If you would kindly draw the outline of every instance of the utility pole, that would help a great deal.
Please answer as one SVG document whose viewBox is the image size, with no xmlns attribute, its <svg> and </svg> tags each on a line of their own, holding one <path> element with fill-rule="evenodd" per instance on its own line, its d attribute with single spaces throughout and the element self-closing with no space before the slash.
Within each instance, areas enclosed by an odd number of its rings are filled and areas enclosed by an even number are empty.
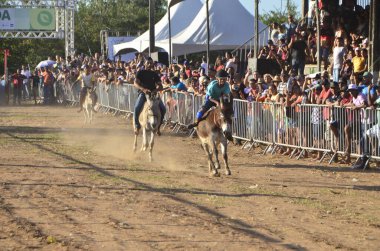
<svg viewBox="0 0 380 251">
<path fill-rule="evenodd" d="M 149 56 L 151 56 L 151 53 L 155 51 L 155 0 L 149 0 L 149 34 L 150 38 L 149 47 Z"/>
</svg>

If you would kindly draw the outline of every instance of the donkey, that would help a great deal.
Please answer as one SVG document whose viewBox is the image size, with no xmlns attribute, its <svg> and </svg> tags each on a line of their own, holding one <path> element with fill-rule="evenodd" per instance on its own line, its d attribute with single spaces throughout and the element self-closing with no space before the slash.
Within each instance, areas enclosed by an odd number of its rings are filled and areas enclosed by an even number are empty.
<svg viewBox="0 0 380 251">
<path fill-rule="evenodd" d="M 220 169 L 220 164 L 218 158 L 218 145 L 220 145 L 222 153 L 225 166 L 225 175 L 232 175 L 228 165 L 227 144 L 227 140 L 232 141 L 232 126 L 233 104 L 233 98 L 231 94 L 227 96 L 223 96 L 220 100 L 220 106 L 212 109 L 208 111 L 200 121 L 196 129 L 198 137 L 200 138 L 203 148 L 208 158 L 209 170 L 209 174 L 212 176 L 220 176 L 217 169 Z M 212 154 L 215 154 L 215 164 L 213 160 Z"/>
<path fill-rule="evenodd" d="M 84 115 L 84 124 L 90 123 L 91 125 L 93 118 L 93 106 L 95 101 L 94 94 L 95 96 L 96 87 L 92 88 L 87 88 L 87 92 L 82 107 L 83 107 Z"/>
<path fill-rule="evenodd" d="M 148 139 L 147 134 L 150 132 L 151 135 L 149 143 L 149 161 L 152 162 L 153 160 L 152 154 L 154 143 L 154 137 L 157 132 L 159 125 L 161 121 L 161 113 L 159 107 L 160 97 L 157 91 L 156 91 L 145 94 L 146 98 L 146 101 L 142 110 L 139 116 L 139 121 L 142 129 L 142 133 L 143 139 L 141 151 L 146 151 L 148 147 Z M 136 153 L 138 132 L 135 135 L 133 151 Z"/>
</svg>

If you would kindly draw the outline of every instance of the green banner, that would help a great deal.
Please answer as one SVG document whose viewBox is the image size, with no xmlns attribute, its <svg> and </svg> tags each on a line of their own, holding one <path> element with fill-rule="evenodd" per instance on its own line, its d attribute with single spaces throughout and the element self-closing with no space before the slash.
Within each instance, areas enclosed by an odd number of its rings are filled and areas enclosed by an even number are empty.
<svg viewBox="0 0 380 251">
<path fill-rule="evenodd" d="M 51 9 L 31 9 L 30 12 L 30 26 L 31 30 L 55 30 L 55 21 L 56 23 L 55 14 L 55 10 Z"/>
<path fill-rule="evenodd" d="M 55 10 L 53 9 L 31 8 L 33 9 L 21 8 L 10 8 L 8 9 L 0 9 L 0 30 L 24 30 L 31 31 L 35 30 L 42 31 L 52 31 L 56 30 L 56 19 Z"/>
</svg>

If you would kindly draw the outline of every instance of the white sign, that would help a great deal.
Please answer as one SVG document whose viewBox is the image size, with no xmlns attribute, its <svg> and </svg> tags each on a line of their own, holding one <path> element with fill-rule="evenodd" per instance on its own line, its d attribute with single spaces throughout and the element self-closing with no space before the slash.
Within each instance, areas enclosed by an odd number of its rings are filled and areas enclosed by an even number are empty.
<svg viewBox="0 0 380 251">
<path fill-rule="evenodd" d="M 15 9 L 0 9 L 0 30 L 10 30 L 15 29 L 16 25 Z"/>
</svg>

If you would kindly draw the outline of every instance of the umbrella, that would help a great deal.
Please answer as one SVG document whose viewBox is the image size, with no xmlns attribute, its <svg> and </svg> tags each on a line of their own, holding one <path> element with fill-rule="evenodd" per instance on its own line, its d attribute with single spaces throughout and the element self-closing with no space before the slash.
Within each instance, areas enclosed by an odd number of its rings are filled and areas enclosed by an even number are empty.
<svg viewBox="0 0 380 251">
<path fill-rule="evenodd" d="M 52 60 L 45 60 L 43 61 L 42 61 L 38 64 L 36 68 L 40 69 L 42 67 L 49 67 L 55 64 L 56 64 L 56 62 Z"/>
</svg>

